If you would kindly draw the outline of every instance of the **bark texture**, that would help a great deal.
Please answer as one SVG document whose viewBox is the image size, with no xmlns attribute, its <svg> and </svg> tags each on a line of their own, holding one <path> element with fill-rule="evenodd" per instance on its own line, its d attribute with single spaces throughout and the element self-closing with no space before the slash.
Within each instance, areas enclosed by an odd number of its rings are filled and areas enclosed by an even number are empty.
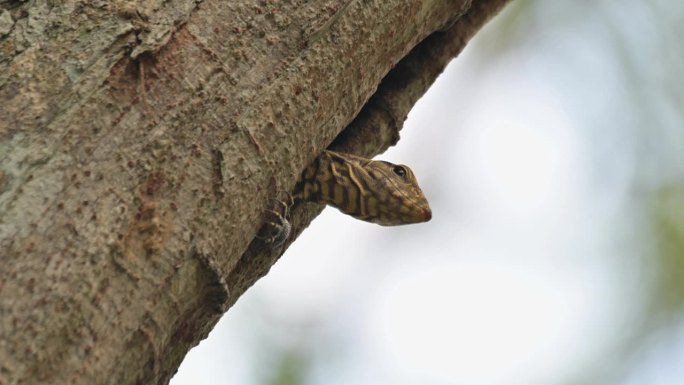
<svg viewBox="0 0 684 385">
<path fill-rule="evenodd" d="M 508 0 L 476 0 L 218 1 L 214 0 L 94 1 L 0 0 L 0 384 L 166 384 L 188 350 L 199 342 L 240 295 L 272 266 L 285 248 L 272 249 L 256 238 L 266 210 L 280 192 L 291 190 L 304 167 L 327 146 L 371 157 L 397 142 L 399 129 L 411 106 L 478 29 Z M 293 207 L 294 238 L 322 208 L 310 204 Z"/>
</svg>

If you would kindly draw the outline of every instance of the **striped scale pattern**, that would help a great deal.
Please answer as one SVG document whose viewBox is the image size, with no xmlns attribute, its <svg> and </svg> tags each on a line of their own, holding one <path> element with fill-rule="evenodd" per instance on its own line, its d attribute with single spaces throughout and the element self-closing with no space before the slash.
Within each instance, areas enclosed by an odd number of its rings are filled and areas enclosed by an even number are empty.
<svg viewBox="0 0 684 385">
<path fill-rule="evenodd" d="M 337 208 L 344 213 L 365 221 L 388 226 L 425 222 L 431 220 L 431 209 L 410 168 L 383 161 L 370 160 L 350 154 L 334 152 L 326 150 L 303 172 L 302 179 L 295 190 L 294 198 L 302 200 L 327 204 Z"/>
</svg>

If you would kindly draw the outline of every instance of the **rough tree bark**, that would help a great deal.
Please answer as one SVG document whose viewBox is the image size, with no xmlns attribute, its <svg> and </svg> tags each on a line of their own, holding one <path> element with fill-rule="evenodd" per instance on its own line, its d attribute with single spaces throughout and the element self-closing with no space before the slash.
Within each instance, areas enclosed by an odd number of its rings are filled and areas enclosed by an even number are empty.
<svg viewBox="0 0 684 385">
<path fill-rule="evenodd" d="M 398 141 L 398 131 L 409 109 L 472 35 L 508 0 L 424 0 L 218 1 L 214 0 L 96 1 L 0 0 L 0 384 L 133 384 L 166 383 L 188 350 L 204 338 L 223 312 L 278 259 L 284 248 L 273 250 L 255 238 L 267 208 L 279 192 L 291 190 L 302 169 L 327 146 L 371 157 Z M 322 208 L 318 205 L 295 206 L 292 213 L 296 236 Z"/>
</svg>

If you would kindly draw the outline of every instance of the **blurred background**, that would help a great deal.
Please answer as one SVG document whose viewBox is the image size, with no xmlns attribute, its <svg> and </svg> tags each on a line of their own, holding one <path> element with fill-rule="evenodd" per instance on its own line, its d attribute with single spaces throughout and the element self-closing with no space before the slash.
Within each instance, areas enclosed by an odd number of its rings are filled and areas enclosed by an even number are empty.
<svg viewBox="0 0 684 385">
<path fill-rule="evenodd" d="M 411 166 L 431 204 L 434 218 L 426 224 L 388 228 L 357 221 L 328 207 L 266 276 L 250 289 L 222 319 L 210 335 L 188 354 L 171 385 L 465 384 L 469 385 L 564 384 L 638 385 L 684 384 L 684 42 L 684 3 L 680 0 L 585 0 L 561 1 L 515 0 L 481 32 L 449 67 L 410 113 L 398 145 L 379 158 Z"/>
</svg>

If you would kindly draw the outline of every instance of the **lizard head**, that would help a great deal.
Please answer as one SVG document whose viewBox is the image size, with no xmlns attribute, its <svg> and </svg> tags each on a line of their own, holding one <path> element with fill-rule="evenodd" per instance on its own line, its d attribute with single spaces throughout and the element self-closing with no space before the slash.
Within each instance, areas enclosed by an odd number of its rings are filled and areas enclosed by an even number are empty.
<svg viewBox="0 0 684 385">
<path fill-rule="evenodd" d="M 303 174 L 303 181 L 295 194 L 298 199 L 328 204 L 358 219 L 386 226 L 409 224 L 429 221 L 432 215 L 429 205 L 410 168 L 388 162 L 371 160 L 354 155 L 326 150 L 317 159 Z"/>
<path fill-rule="evenodd" d="M 404 165 L 398 165 L 384 161 L 370 161 L 363 167 L 366 172 L 358 173 L 365 181 L 369 188 L 365 190 L 366 195 L 363 199 L 367 205 L 367 211 L 370 215 L 366 218 L 360 218 L 367 221 L 387 226 L 417 223 L 429 221 L 432 215 L 429 205 L 411 169 Z"/>
</svg>

